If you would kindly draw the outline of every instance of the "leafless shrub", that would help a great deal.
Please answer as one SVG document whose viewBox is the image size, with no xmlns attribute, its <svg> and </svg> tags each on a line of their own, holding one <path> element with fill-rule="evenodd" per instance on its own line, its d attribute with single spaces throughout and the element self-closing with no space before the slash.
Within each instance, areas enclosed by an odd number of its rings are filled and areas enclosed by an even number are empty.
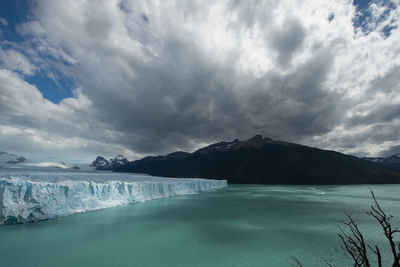
<svg viewBox="0 0 400 267">
<path fill-rule="evenodd" d="M 379 267 L 382 267 L 382 256 L 381 251 L 377 245 L 373 246 L 366 244 L 364 236 L 360 230 L 357 223 L 350 214 L 346 213 L 347 221 L 343 224 L 347 228 L 346 230 L 339 226 L 339 231 L 338 235 L 342 243 L 342 248 L 346 254 L 352 261 L 355 267 L 371 267 L 371 261 L 367 252 L 369 248 L 376 257 L 376 261 Z M 392 267 L 400 267 L 400 242 L 394 240 L 394 235 L 400 232 L 399 228 L 394 228 L 391 223 L 392 215 L 388 215 L 383 211 L 376 198 L 372 190 L 371 193 L 374 203 L 370 208 L 372 210 L 365 212 L 377 220 L 380 225 L 389 244 L 393 258 Z M 292 255 L 290 264 L 293 266 L 298 266 L 302 267 L 300 260 L 296 257 Z M 329 266 L 336 266 L 330 262 L 325 258 L 323 258 L 325 263 Z"/>
</svg>

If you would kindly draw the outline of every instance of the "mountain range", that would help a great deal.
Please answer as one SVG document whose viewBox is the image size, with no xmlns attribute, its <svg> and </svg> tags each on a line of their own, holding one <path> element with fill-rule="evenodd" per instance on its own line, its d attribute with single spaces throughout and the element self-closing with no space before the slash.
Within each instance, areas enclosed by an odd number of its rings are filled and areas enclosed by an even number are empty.
<svg viewBox="0 0 400 267">
<path fill-rule="evenodd" d="M 386 157 L 364 157 L 363 159 L 379 164 L 390 168 L 396 170 L 400 171 L 400 154 L 396 154 L 391 156 L 384 158 Z"/>
<path fill-rule="evenodd" d="M 238 184 L 369 184 L 400 183 L 400 172 L 357 157 L 343 154 L 338 152 L 320 149 L 282 141 L 277 141 L 261 135 L 257 135 L 249 139 L 242 141 L 236 140 L 229 142 L 221 142 L 204 147 L 192 153 L 178 151 L 164 156 L 151 156 L 121 165 L 112 170 L 119 172 L 131 172 L 170 177 L 192 177 L 222 179 L 227 179 L 229 183 Z"/>
</svg>

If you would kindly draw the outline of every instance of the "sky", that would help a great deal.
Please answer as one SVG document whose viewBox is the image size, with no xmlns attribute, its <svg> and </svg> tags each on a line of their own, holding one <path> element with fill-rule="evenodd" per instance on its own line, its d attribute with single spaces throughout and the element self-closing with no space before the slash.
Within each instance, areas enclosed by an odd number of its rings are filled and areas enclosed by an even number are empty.
<svg viewBox="0 0 400 267">
<path fill-rule="evenodd" d="M 46 0 L 9 0 L 0 2 L 0 150 L 21 154 L 29 158 L 89 162 L 99 155 L 110 157 L 121 153 L 132 160 L 145 156 L 164 154 L 179 150 L 190 151 L 215 142 L 247 139 L 258 133 L 277 140 L 283 140 L 359 156 L 386 156 L 400 152 L 400 0 L 358 1 L 341 0 L 329 1 L 311 0 L 303 1 L 281 0 L 174 1 L 92 0 L 60 1 Z"/>
</svg>

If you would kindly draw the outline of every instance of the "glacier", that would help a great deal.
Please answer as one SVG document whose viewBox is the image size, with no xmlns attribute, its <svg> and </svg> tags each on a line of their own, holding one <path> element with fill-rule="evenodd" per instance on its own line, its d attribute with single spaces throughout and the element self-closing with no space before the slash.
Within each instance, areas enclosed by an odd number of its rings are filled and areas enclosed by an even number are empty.
<svg viewBox="0 0 400 267">
<path fill-rule="evenodd" d="M 63 171 L 7 170 L 0 170 L 0 225 L 30 222 L 55 218 L 77 213 L 101 209 L 159 198 L 210 191 L 222 188 L 227 186 L 227 180 L 218 180 L 191 178 L 167 178 L 136 174 L 123 174 L 107 172 L 69 172 Z"/>
</svg>

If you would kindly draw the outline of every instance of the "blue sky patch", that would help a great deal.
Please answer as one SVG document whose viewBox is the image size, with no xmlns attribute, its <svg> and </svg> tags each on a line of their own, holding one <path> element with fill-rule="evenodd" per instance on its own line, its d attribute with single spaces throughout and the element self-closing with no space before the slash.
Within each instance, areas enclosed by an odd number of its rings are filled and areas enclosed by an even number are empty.
<svg viewBox="0 0 400 267">
<path fill-rule="evenodd" d="M 29 10 L 30 5 L 27 1 L 23 0 L 14 0 L 10 1 L 0 1 L 0 17 L 7 21 L 7 25 L 1 25 L 1 29 L 2 33 L 1 40 L 6 40 L 12 42 L 17 42 L 25 40 L 16 32 L 16 26 L 27 21 Z"/>
<path fill-rule="evenodd" d="M 41 71 L 36 74 L 37 75 L 26 77 L 25 80 L 29 83 L 35 85 L 41 92 L 45 98 L 56 104 L 57 104 L 61 101 L 66 98 L 73 97 L 72 91 L 74 87 L 74 84 L 72 80 L 58 72 L 51 72 L 50 76 L 53 75 L 56 77 L 50 78 L 49 73 L 45 73 Z"/>
<path fill-rule="evenodd" d="M 27 22 L 31 16 L 30 11 L 31 6 L 34 3 L 24 0 L 14 0 L 12 1 L 0 1 L 0 18 L 4 19 L 7 23 L 1 23 L 0 28 L 1 30 L 0 41 L 8 41 L 1 43 L 2 48 L 6 50 L 11 48 L 15 45 L 18 45 L 27 40 L 16 31 L 18 25 Z M 74 82 L 69 78 L 53 68 L 54 69 L 39 70 L 34 76 L 22 76 L 26 82 L 36 86 L 43 96 L 43 97 L 56 104 L 66 98 L 73 97 L 73 93 L 72 91 L 75 86 Z M 28 58 L 30 56 L 19 49 L 18 50 Z M 31 59 L 30 64 L 35 64 Z M 66 61 L 61 63 L 68 65 Z M 35 44 L 30 43 L 34 46 Z"/>
<path fill-rule="evenodd" d="M 387 19 L 389 15 L 391 10 L 395 8 L 396 6 L 392 1 L 388 0 L 354 0 L 353 4 L 356 8 L 357 13 L 353 20 L 353 25 L 355 30 L 360 29 L 364 34 L 368 34 L 373 31 L 383 22 Z M 376 17 L 372 14 L 371 5 L 374 3 L 380 7 L 384 7 L 385 11 L 378 17 Z M 394 27 L 390 25 L 385 25 L 381 33 L 386 38 L 390 36 L 391 32 L 394 28 Z"/>
</svg>

